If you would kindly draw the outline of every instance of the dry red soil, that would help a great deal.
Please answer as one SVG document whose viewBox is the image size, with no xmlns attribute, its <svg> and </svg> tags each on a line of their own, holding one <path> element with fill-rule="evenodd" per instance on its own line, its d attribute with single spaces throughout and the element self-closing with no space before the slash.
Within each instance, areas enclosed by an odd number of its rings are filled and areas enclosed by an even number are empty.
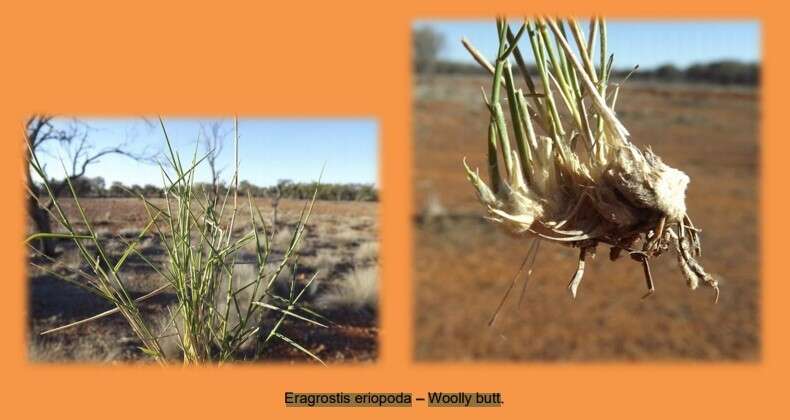
<svg viewBox="0 0 790 420">
<path fill-rule="evenodd" d="M 621 91 L 617 110 L 636 144 L 650 147 L 670 165 L 684 170 L 692 179 L 686 200 L 694 222 L 703 229 L 701 262 L 721 283 L 721 297 L 717 305 L 711 289 L 688 290 L 671 253 L 653 261 L 656 294 L 642 301 L 645 288 L 640 266 L 626 258 L 610 263 L 607 249 L 599 247 L 597 259 L 590 261 L 576 301 L 571 299 L 566 287 L 576 266 L 576 251 L 543 242 L 521 306 L 517 305 L 521 284 L 492 328 L 486 324 L 527 252 L 528 239 L 510 237 L 482 218 L 484 213 L 465 177 L 461 161 L 465 156 L 472 167 L 485 168 L 485 147 L 488 116 L 480 97 L 480 86 L 489 86 L 489 79 L 472 76 L 437 76 L 428 81 L 419 79 L 415 88 L 414 111 L 415 199 L 414 271 L 415 281 L 415 356 L 419 361 L 500 360 L 537 361 L 638 361 L 711 360 L 754 361 L 760 359 L 759 202 L 759 95 L 755 89 L 725 89 L 709 87 L 629 84 Z M 429 202 L 440 203 L 445 215 L 426 220 L 422 217 Z"/>
<path fill-rule="evenodd" d="M 112 363 L 146 361 L 146 357 L 137 348 L 140 344 L 124 319 L 117 315 L 42 337 L 40 332 L 94 315 L 112 307 L 100 298 L 32 267 L 29 273 L 29 312 L 28 325 L 31 359 L 52 362 L 86 361 Z M 364 261 L 355 260 L 359 247 L 378 240 L 378 203 L 356 202 L 317 202 L 300 252 L 300 268 L 306 272 L 298 278 L 303 279 L 315 271 L 324 271 L 321 280 L 317 282 L 315 297 L 332 288 L 352 270 L 377 264 L 377 251 L 372 251 Z M 319 328 L 288 320 L 281 331 L 328 363 L 353 362 L 371 362 L 378 357 L 378 325 L 376 312 L 339 308 L 323 314 L 332 322 L 327 328 Z M 134 238 L 149 220 L 141 200 L 96 198 L 80 200 L 89 219 L 108 249 L 118 251 L 124 248 L 118 237 Z M 149 267 L 130 259 L 121 272 L 132 294 L 142 295 L 161 285 L 164 280 Z M 284 342 L 277 342 L 267 348 L 263 354 L 264 361 L 295 363 L 315 363 L 310 357 Z M 37 262 L 57 272 L 68 274 L 72 272 L 68 267 L 80 267 L 89 272 L 90 268 L 80 261 L 73 245 L 67 240 L 59 244 L 60 257 L 54 265 L 38 258 Z M 293 228 L 305 203 L 297 200 L 281 200 L 278 212 L 279 226 Z M 175 295 L 167 292 L 142 304 L 142 311 L 145 317 L 163 316 L 175 301 Z M 152 261 L 165 263 L 164 248 L 150 235 L 151 239 L 143 241 L 142 250 Z M 63 199 L 61 203 L 70 219 L 80 226 L 78 213 L 72 199 Z M 240 234 L 250 230 L 250 215 L 239 213 L 236 225 Z M 267 219 L 271 217 L 271 203 L 265 199 L 256 199 L 256 205 Z"/>
</svg>

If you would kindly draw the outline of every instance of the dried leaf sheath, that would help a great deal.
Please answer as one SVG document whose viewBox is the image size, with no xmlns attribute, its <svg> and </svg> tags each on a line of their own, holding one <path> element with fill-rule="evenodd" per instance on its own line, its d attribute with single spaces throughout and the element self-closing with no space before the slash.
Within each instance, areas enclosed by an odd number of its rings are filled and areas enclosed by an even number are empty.
<svg viewBox="0 0 790 420">
<path fill-rule="evenodd" d="M 629 141 L 629 133 L 614 111 L 619 85 L 607 95 L 612 59 L 606 60 L 606 29 L 602 19 L 590 20 L 590 34 L 600 33 L 600 67 L 595 69 L 592 40 L 587 41 L 576 22 L 539 18 L 531 21 L 525 20 L 515 36 L 503 19 L 497 21 L 499 48 L 495 64 L 490 64 L 464 39 L 464 44 L 477 61 L 493 74 L 491 98 L 484 98 L 490 113 L 488 149 L 489 184 L 464 162 L 468 179 L 473 184 L 490 220 L 501 225 L 511 234 L 535 236 L 580 249 L 580 265 L 569 286 L 574 297 L 582 276 L 585 256 L 601 242 L 612 247 L 610 256 L 614 261 L 624 250 L 644 266 L 649 295 L 654 290 L 648 261 L 671 248 L 676 252 L 681 271 L 692 290 L 701 283 L 718 290 L 717 282 L 694 259 L 700 255 L 699 232 L 691 223 L 685 204 L 685 192 L 690 179 L 685 173 L 667 165 L 649 149 L 642 150 Z M 528 38 L 540 84 L 536 85 L 524 62 L 518 43 L 521 38 Z M 528 93 L 516 87 L 511 68 L 510 55 L 515 57 L 529 89 Z M 509 110 L 509 127 L 504 114 L 504 107 Z"/>
</svg>

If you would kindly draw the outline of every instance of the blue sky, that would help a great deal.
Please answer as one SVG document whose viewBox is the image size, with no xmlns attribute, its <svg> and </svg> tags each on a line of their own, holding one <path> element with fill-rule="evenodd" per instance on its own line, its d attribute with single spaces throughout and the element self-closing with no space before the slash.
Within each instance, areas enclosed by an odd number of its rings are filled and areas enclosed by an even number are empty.
<svg viewBox="0 0 790 420">
<path fill-rule="evenodd" d="M 372 119 L 255 119 L 239 118 L 240 179 L 259 185 L 271 185 L 282 179 L 305 182 L 316 181 L 326 164 L 322 181 L 329 183 L 378 183 L 377 123 Z M 131 151 L 166 151 L 166 144 L 158 120 L 138 118 L 119 119 L 95 118 L 80 118 L 89 128 L 89 139 L 98 149 L 127 142 Z M 232 119 L 164 119 L 170 138 L 182 159 L 191 161 L 201 126 L 216 121 L 221 121 L 225 130 L 229 132 L 218 162 L 220 167 L 226 167 L 222 177 L 228 181 L 232 175 L 234 155 L 232 128 Z M 120 181 L 127 185 L 162 184 L 161 172 L 155 164 L 144 164 L 119 155 L 105 156 L 97 163 L 89 166 L 86 177 L 104 176 L 108 186 L 114 181 Z M 53 143 L 46 154 L 39 155 L 50 177 L 61 178 L 63 173 L 58 157 L 68 155 Z M 210 177 L 206 165 L 201 165 L 196 176 L 198 181 L 208 181 Z M 71 123 L 69 119 L 60 119 L 57 124 Z"/>
<path fill-rule="evenodd" d="M 683 67 L 695 63 L 723 59 L 734 59 L 753 62 L 760 61 L 760 25 L 758 21 L 748 20 L 719 21 L 665 20 L 619 20 L 607 19 L 607 27 L 609 51 L 615 54 L 614 61 L 615 68 L 631 68 L 638 63 L 645 70 L 668 62 Z M 461 44 L 460 39 L 465 36 L 488 57 L 495 57 L 497 44 L 496 30 L 493 21 L 425 20 L 414 23 L 415 27 L 430 26 L 444 35 L 445 44 L 441 54 L 442 58 L 454 61 L 473 62 L 468 53 Z M 582 27 L 586 35 L 587 24 L 583 22 Z"/>
</svg>

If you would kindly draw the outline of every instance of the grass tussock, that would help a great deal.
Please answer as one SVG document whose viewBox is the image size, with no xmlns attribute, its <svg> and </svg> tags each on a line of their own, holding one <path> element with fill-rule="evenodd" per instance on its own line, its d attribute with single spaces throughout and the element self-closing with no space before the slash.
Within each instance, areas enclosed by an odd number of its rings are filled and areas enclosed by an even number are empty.
<svg viewBox="0 0 790 420">
<path fill-rule="evenodd" d="M 358 262 L 367 263 L 375 262 L 378 258 L 379 254 L 379 245 L 377 241 L 368 241 L 361 243 L 355 252 L 354 256 L 354 260 Z"/>
<path fill-rule="evenodd" d="M 28 360 L 34 363 L 54 363 L 66 361 L 74 361 L 104 363 L 112 362 L 122 358 L 127 349 L 114 338 L 100 337 L 92 337 L 77 340 L 68 347 L 63 342 L 57 341 L 45 340 L 34 338 L 28 340 Z"/>
<path fill-rule="evenodd" d="M 376 312 L 378 303 L 378 270 L 376 266 L 362 268 L 358 268 L 351 271 L 339 282 L 335 286 L 318 298 L 316 305 L 321 309 L 327 311 L 337 311 L 341 310 L 350 311 L 365 311 Z"/>
</svg>

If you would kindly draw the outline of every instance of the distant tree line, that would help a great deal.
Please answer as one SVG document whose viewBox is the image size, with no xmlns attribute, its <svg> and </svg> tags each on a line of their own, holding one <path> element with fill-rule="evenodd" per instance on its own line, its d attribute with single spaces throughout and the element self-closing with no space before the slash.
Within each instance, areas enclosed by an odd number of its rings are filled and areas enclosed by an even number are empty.
<svg viewBox="0 0 790 420">
<path fill-rule="evenodd" d="M 746 85 L 755 86 L 760 84 L 760 67 L 758 63 L 729 60 L 722 60 L 706 63 L 696 64 L 683 68 L 670 64 L 662 65 L 652 69 L 641 69 L 634 71 L 630 77 L 633 80 L 640 80 L 664 82 L 678 82 L 705 83 L 723 85 Z M 444 35 L 429 27 L 421 27 L 413 30 L 412 36 L 413 58 L 413 68 L 414 72 L 421 75 L 442 74 L 485 74 L 485 70 L 475 63 L 442 60 L 438 55 L 445 44 Z M 631 69 L 613 71 L 612 80 L 621 80 L 631 73 Z M 532 74 L 537 74 L 537 70 L 533 67 L 526 69 Z M 518 68 L 514 65 L 513 72 L 518 72 Z"/>
<path fill-rule="evenodd" d="M 239 192 L 246 196 L 248 192 L 252 197 L 286 198 L 295 199 L 310 199 L 318 186 L 317 199 L 321 200 L 344 201 L 378 201 L 378 191 L 374 185 L 370 184 L 351 183 L 339 184 L 324 183 L 318 184 L 314 182 L 307 183 L 295 182 L 288 180 L 281 180 L 272 186 L 258 186 L 246 181 L 240 181 L 239 186 Z M 107 186 L 104 177 L 83 177 L 72 180 L 75 193 L 80 197 L 107 198 L 138 197 L 140 194 L 147 198 L 159 198 L 164 197 L 162 187 L 150 184 L 129 186 L 117 181 Z M 215 187 L 212 183 L 196 183 L 196 188 L 210 194 L 216 190 L 221 197 L 229 190 L 227 186 L 221 183 Z M 72 194 L 68 188 L 59 188 L 58 197 L 68 197 Z M 49 184 L 55 188 L 65 181 L 52 179 Z"/>
<path fill-rule="evenodd" d="M 752 63 L 726 60 L 693 65 L 683 68 L 670 64 L 661 65 L 653 69 L 638 69 L 631 74 L 630 80 L 669 82 L 705 83 L 720 85 L 741 85 L 756 86 L 760 84 L 760 67 L 759 63 Z M 437 61 L 430 67 L 435 74 L 475 75 L 480 74 L 486 74 L 485 70 L 475 63 L 467 63 L 448 61 Z M 631 70 L 616 69 L 612 73 L 612 80 L 621 80 L 629 74 Z M 533 67 L 529 67 L 528 71 L 534 75 L 538 71 Z M 425 73 L 418 70 L 424 67 L 415 67 L 418 73 Z M 518 73 L 518 69 L 514 67 L 514 73 Z"/>
<path fill-rule="evenodd" d="M 699 64 L 695 64 L 683 69 L 670 64 L 666 64 L 649 71 L 639 71 L 634 74 L 640 78 L 653 79 L 664 81 L 676 81 L 701 82 L 724 85 L 748 85 L 755 86 L 760 84 L 760 64 L 728 60 Z"/>
</svg>

